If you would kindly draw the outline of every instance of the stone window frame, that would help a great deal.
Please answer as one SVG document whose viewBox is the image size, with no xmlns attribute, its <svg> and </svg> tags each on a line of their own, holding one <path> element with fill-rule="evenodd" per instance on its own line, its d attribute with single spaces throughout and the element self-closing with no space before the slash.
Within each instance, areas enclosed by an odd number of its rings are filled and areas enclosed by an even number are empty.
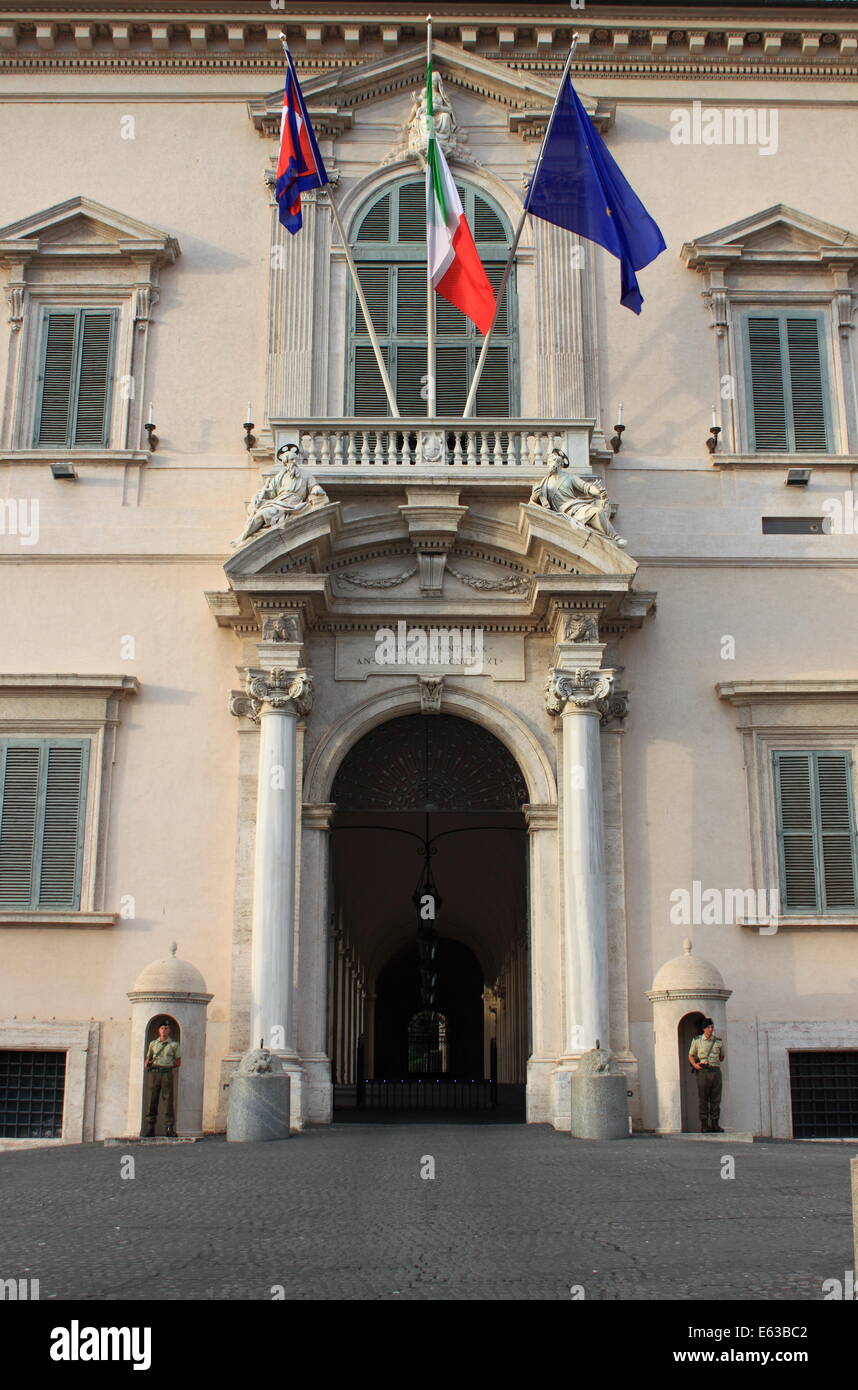
<svg viewBox="0 0 858 1390">
<path fill-rule="evenodd" d="M 38 927 L 53 928 L 110 928 L 118 922 L 119 912 L 104 910 L 112 778 L 121 699 L 140 690 L 137 677 L 112 675 L 0 675 L 0 736 L 48 740 L 63 738 L 88 739 L 90 743 L 84 822 L 80 906 L 74 911 L 43 909 L 0 909 L 0 928 Z"/>
<path fill-rule="evenodd" d="M 817 458 L 822 462 L 854 466 L 858 447 L 858 406 L 852 343 L 856 294 L 851 282 L 858 270 L 858 236 L 782 204 L 777 205 L 683 245 L 681 254 L 686 266 L 704 275 L 703 301 L 708 307 L 716 338 L 718 389 L 725 377 L 735 382 L 734 396 L 719 400 L 718 417 L 722 432 L 719 446 L 711 458 L 714 465 L 808 463 Z M 749 400 L 743 319 L 749 312 L 763 314 L 780 311 L 822 315 L 824 352 L 823 375 L 827 387 L 832 450 L 801 453 L 750 451 Z M 773 248 L 766 239 L 781 229 L 795 244 Z"/>
<path fill-rule="evenodd" d="M 0 1151 L 90 1142 L 94 1139 L 96 1088 L 101 1024 L 93 1020 L 83 1023 L 34 1020 L 24 1021 L 13 1018 L 0 1021 L 0 1051 L 65 1051 L 67 1055 L 61 1138 L 0 1138 Z"/>
<path fill-rule="evenodd" d="M 758 1033 L 761 1117 L 761 1133 L 776 1138 L 793 1139 L 789 1058 L 791 1051 L 833 1051 L 858 1049 L 858 1021 L 833 1019 L 822 1021 L 760 1021 Z M 849 1142 L 835 1139 L 826 1142 Z"/>
<path fill-rule="evenodd" d="M 6 461 L 42 463 L 56 458 L 90 462 L 146 462 L 149 442 L 143 443 L 149 335 L 152 311 L 159 298 L 160 268 L 173 263 L 181 252 L 177 240 L 167 234 L 85 197 L 76 197 L 0 229 L 0 265 L 5 269 L 11 338 L 0 443 Z M 106 445 L 34 444 L 38 377 L 44 345 L 45 309 L 115 309 L 116 327 L 112 351 L 112 384 Z M 133 397 L 118 388 L 123 378 L 133 382 Z M 74 235 L 81 222 L 87 231 Z"/>
<path fill-rule="evenodd" d="M 723 682 L 715 686 L 719 697 L 737 708 L 747 789 L 752 885 L 757 893 L 780 886 L 780 874 L 773 752 L 848 751 L 852 757 L 852 803 L 858 808 L 858 680 L 824 680 L 806 680 Z M 834 930 L 858 927 L 858 908 L 840 912 L 780 912 L 776 918 L 777 930 Z M 760 931 L 760 923 L 756 919 L 743 919 L 737 924 Z"/>
</svg>

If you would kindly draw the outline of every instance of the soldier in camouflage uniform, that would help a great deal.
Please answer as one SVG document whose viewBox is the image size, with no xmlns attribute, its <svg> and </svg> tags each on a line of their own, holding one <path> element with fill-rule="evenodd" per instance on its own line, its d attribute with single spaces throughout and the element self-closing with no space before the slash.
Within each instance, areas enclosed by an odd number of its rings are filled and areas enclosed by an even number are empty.
<svg viewBox="0 0 858 1390">
<path fill-rule="evenodd" d="M 158 1038 L 149 1044 L 145 1065 L 146 1070 L 151 1073 L 148 1111 L 142 1137 L 153 1138 L 158 1113 L 159 1101 L 163 1095 L 165 1109 L 166 1137 L 175 1138 L 175 1110 L 173 1073 L 181 1065 L 181 1050 L 178 1042 L 171 1040 L 171 1025 L 165 1021 L 158 1029 Z"/>
<path fill-rule="evenodd" d="M 725 1054 L 724 1041 L 714 1035 L 714 1025 L 712 1019 L 704 1019 L 702 1031 L 692 1042 L 689 1054 L 689 1062 L 696 1072 L 701 1130 L 705 1132 L 723 1133 L 719 1124 L 722 1089 L 722 1076 L 721 1067 Z"/>
</svg>

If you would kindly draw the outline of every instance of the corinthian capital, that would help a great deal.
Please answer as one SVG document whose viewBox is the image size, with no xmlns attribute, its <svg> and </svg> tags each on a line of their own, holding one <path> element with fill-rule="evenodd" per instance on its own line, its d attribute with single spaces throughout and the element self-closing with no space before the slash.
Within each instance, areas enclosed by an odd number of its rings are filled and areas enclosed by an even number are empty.
<svg viewBox="0 0 858 1390">
<path fill-rule="evenodd" d="M 553 715 L 561 714 L 569 703 L 580 710 L 593 710 L 602 715 L 606 712 L 614 678 L 609 672 L 581 668 L 568 672 L 562 672 L 555 669 L 550 670 L 546 690 L 546 710 Z"/>
<path fill-rule="evenodd" d="M 299 716 L 308 715 L 312 707 L 313 693 L 312 678 L 305 672 L 297 672 L 281 668 L 276 668 L 269 670 L 251 670 L 247 672 L 246 691 L 249 698 L 258 704 L 260 713 L 265 707 Z"/>
</svg>

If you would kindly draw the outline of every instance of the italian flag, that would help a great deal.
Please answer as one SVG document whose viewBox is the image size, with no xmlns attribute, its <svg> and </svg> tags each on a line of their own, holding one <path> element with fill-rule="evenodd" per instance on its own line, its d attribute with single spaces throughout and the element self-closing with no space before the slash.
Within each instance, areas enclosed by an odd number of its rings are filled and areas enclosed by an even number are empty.
<svg viewBox="0 0 858 1390">
<path fill-rule="evenodd" d="M 426 159 L 427 265 L 429 281 L 436 291 L 472 320 L 484 335 L 488 333 L 495 313 L 495 296 L 479 257 L 458 194 L 443 153 L 435 138 L 432 99 L 432 66 L 430 61 L 427 72 L 427 92 L 426 103 L 429 137 Z"/>
</svg>

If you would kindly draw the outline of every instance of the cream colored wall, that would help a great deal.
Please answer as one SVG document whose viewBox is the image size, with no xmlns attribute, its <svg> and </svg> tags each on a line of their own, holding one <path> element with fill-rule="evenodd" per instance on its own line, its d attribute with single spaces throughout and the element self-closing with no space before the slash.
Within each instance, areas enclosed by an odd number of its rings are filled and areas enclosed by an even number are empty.
<svg viewBox="0 0 858 1390">
<path fill-rule="evenodd" d="M 81 193 L 177 236 L 183 255 L 163 273 L 150 338 L 147 396 L 155 401 L 161 447 L 141 476 L 139 504 L 123 504 L 123 470 L 82 466 L 76 485 L 55 483 L 45 466 L 3 466 L 0 495 L 41 500 L 41 540 L 24 551 L 14 536 L 0 536 L 4 596 L 1 667 L 8 671 L 126 671 L 141 679 L 141 693 L 122 703 L 111 813 L 106 905 L 133 893 L 138 917 L 104 932 L 5 931 L 0 1016 L 76 1019 L 89 1011 L 104 1021 L 99 1081 L 98 1134 L 121 1131 L 126 1105 L 129 989 L 141 967 L 177 940 L 180 953 L 201 968 L 211 992 L 206 1116 L 214 1115 L 229 1009 L 237 766 L 236 724 L 226 713 L 226 692 L 237 684 L 238 643 L 213 623 L 202 593 L 225 587 L 221 566 L 258 478 L 240 442 L 247 398 L 260 410 L 264 392 L 271 209 L 261 177 L 275 146 L 254 132 L 245 103 L 277 86 L 271 76 L 49 75 L 5 77 L 0 129 L 5 169 L 2 221 L 9 222 Z M 669 892 L 695 878 L 715 887 L 750 883 L 745 784 L 734 710 L 714 697 L 717 680 L 852 674 L 846 615 L 853 610 L 856 572 L 788 564 L 824 554 L 853 562 L 856 538 L 762 538 L 758 518 L 769 511 L 805 511 L 848 485 L 847 471 L 817 471 L 810 490 L 783 488 L 784 468 L 735 476 L 714 469 L 703 447 L 717 374 L 713 333 L 700 294 L 704 282 L 678 260 L 681 243 L 779 201 L 852 230 L 858 229 L 858 197 L 853 182 L 826 172 L 851 167 L 854 140 L 842 84 L 676 83 L 586 77 L 580 89 L 618 106 L 609 146 L 665 232 L 669 251 L 640 274 L 646 304 L 640 320 L 618 306 L 618 263 L 597 249 L 602 389 L 608 426 L 617 400 L 624 400 L 628 432 L 607 478 L 632 555 L 647 558 L 711 556 L 784 559 L 783 569 L 643 565 L 637 588 L 658 590 L 659 613 L 621 647 L 633 703 L 624 748 L 631 1015 L 645 1031 L 651 975 L 687 933 L 668 924 Z M 764 938 L 736 927 L 696 928 L 694 949 L 718 963 L 734 993 L 728 1007 L 733 1017 L 837 1018 L 854 1011 L 854 934 L 787 932 Z M 694 100 L 778 106 L 780 153 L 766 158 L 753 149 L 673 146 L 669 139 L 671 109 Z M 452 90 L 475 153 L 521 191 L 515 168 L 531 161 L 537 148 L 508 135 L 497 107 L 481 119 L 477 99 Z M 384 103 L 383 136 L 373 148 L 368 107 L 335 147 L 347 187 L 386 153 L 403 98 Z M 528 644 L 528 683 L 514 699 L 545 748 L 554 749 L 554 731 L 541 703 L 549 643 Z M 358 696 L 332 684 L 330 638 L 312 647 L 319 692 L 306 746 Z M 533 352 L 523 351 L 524 399 L 533 399 Z M 118 641 L 128 633 L 137 639 L 137 660 L 123 664 Z M 533 342 L 533 301 L 524 301 L 523 345 Z M 722 634 L 737 636 L 736 660 L 720 660 Z M 137 121 L 136 140 L 120 139 L 120 116 Z M 0 373 L 10 339 L 0 332 Z"/>
</svg>

